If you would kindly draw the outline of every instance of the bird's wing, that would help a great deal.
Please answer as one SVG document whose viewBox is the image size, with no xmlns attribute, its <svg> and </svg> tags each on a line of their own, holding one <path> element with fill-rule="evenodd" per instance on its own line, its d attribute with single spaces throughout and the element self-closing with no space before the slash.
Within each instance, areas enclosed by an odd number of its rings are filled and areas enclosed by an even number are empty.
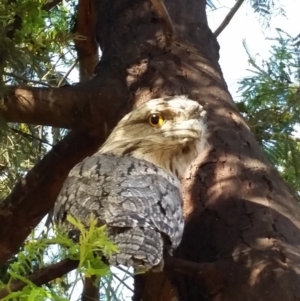
<svg viewBox="0 0 300 301">
<path fill-rule="evenodd" d="M 172 249 L 177 247 L 182 236 L 183 228 L 183 223 L 181 204 L 181 198 L 179 190 L 175 185 L 173 179 L 165 172 L 147 161 L 140 160 L 130 157 L 115 157 L 117 156 L 95 154 L 81 162 L 73 168 L 64 184 L 56 203 L 55 210 L 55 215 L 58 222 L 63 222 L 67 213 L 79 219 L 83 223 L 88 225 L 91 212 L 97 218 L 100 224 L 106 224 L 110 227 L 139 227 L 150 228 L 166 235 L 170 239 Z"/>
</svg>

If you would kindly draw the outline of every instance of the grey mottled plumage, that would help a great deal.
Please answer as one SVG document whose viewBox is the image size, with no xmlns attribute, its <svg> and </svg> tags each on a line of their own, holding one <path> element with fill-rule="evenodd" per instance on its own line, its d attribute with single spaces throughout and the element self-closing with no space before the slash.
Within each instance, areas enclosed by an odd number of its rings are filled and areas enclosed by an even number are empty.
<svg viewBox="0 0 300 301">
<path fill-rule="evenodd" d="M 148 269 L 158 265 L 162 262 L 164 249 L 171 253 L 180 243 L 184 225 L 179 183 L 178 179 L 203 148 L 205 140 L 203 136 L 205 125 L 202 107 L 195 102 L 179 96 L 166 99 L 156 99 L 142 105 L 125 116 L 119 123 L 99 151 L 92 156 L 87 158 L 73 168 L 65 182 L 55 205 L 55 216 L 58 224 L 65 224 L 66 215 L 69 214 L 79 219 L 87 226 L 92 212 L 101 225 L 106 224 L 109 237 L 118 246 L 120 253 L 116 254 L 110 259 L 110 263 L 114 265 L 120 264 Z M 159 120 L 159 126 L 152 122 Z M 157 117 L 162 117 L 163 121 Z"/>
</svg>

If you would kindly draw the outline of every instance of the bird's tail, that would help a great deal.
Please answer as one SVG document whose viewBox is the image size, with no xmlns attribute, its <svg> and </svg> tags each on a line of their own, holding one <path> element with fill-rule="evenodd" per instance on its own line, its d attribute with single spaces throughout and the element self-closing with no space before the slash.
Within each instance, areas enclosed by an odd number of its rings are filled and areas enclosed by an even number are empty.
<svg viewBox="0 0 300 301">
<path fill-rule="evenodd" d="M 116 266 L 120 265 L 131 266 L 137 269 L 145 269 L 147 270 L 160 265 L 163 259 L 163 240 L 160 233 L 151 228 L 146 227 L 146 228 L 139 227 L 127 228 L 111 228 L 107 228 L 109 239 L 119 248 L 119 253 L 113 254 L 109 260 L 110 264 Z"/>
</svg>

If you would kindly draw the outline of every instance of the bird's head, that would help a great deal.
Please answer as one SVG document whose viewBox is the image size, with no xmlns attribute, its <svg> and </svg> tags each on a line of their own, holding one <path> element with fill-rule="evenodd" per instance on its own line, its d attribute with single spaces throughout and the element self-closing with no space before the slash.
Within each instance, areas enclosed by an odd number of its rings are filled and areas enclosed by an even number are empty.
<svg viewBox="0 0 300 301">
<path fill-rule="evenodd" d="M 206 140 L 204 134 L 206 128 L 205 113 L 201 105 L 194 101 L 182 96 L 176 96 L 165 98 L 153 99 L 143 104 L 125 116 L 123 118 L 114 129 L 106 141 L 100 149 L 100 153 L 109 153 L 121 156 L 130 156 L 149 161 L 178 178 L 183 175 L 184 171 L 204 148 Z"/>
</svg>

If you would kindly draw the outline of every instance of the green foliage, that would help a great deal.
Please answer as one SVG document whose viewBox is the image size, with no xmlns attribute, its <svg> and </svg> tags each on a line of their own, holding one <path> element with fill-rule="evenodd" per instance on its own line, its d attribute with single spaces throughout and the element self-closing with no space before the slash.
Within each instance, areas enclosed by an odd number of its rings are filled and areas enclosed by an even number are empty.
<svg viewBox="0 0 300 301">
<path fill-rule="evenodd" d="M 16 182 L 28 172 L 46 152 L 46 144 L 41 141 L 44 140 L 47 142 L 47 135 L 46 128 L 33 126 L 24 124 L 7 124 L 3 121 L 0 120 L 0 201 L 4 199 L 11 191 Z"/>
<path fill-rule="evenodd" d="M 8 82 L 14 84 L 26 83 L 32 79 L 51 85 L 57 85 L 58 81 L 62 76 L 55 70 L 58 63 L 62 60 L 66 65 L 71 64 L 73 57 L 67 55 L 72 49 L 70 43 L 73 39 L 73 35 L 69 30 L 68 25 L 72 17 L 70 7 L 60 5 L 58 9 L 53 9 L 49 11 L 44 10 L 43 5 L 48 1 L 42 0 L 5 0 L 0 2 L 0 75 L 2 78 L 2 89 L 4 88 L 3 83 Z"/>
<path fill-rule="evenodd" d="M 2 96 L 5 91 L 5 85 L 52 85 L 57 86 L 64 76 L 60 69 L 61 64 L 65 67 L 73 63 L 73 49 L 72 45 L 73 35 L 69 29 L 69 23 L 73 16 L 73 11 L 71 5 L 66 6 L 62 4 L 48 11 L 44 9 L 45 0 L 2 0 L 0 4 L 0 106 Z M 16 182 L 28 171 L 33 167 L 49 148 L 49 136 L 51 129 L 47 127 L 22 124 L 7 124 L 0 120 L 0 202 L 8 195 Z M 55 144 L 66 132 L 60 129 L 52 129 L 52 140 Z"/>
<path fill-rule="evenodd" d="M 63 258 L 70 258 L 79 261 L 77 272 L 77 276 L 80 273 L 87 277 L 94 275 L 98 277 L 107 276 L 107 278 L 110 273 L 109 267 L 102 262 L 102 256 L 108 257 L 112 254 L 119 251 L 115 245 L 108 240 L 105 230 L 105 226 L 97 227 L 97 220 L 91 216 L 90 223 L 90 227 L 86 228 L 81 222 L 68 215 L 67 219 L 80 233 L 80 242 L 76 243 L 62 232 L 56 231 L 54 237 L 47 237 L 36 239 L 32 236 L 26 241 L 23 250 L 17 254 L 16 261 L 11 264 L 8 270 L 10 278 L 7 284 L 1 283 L 0 289 L 6 288 L 9 289 L 9 285 L 16 280 L 20 280 L 27 284 L 23 290 L 18 292 L 13 292 L 3 299 L 7 301 L 14 300 L 46 300 L 47 298 L 51 300 L 59 300 L 64 301 L 69 300 L 66 291 L 58 289 L 64 280 L 59 281 L 55 281 L 50 285 L 39 287 L 27 279 L 26 276 L 45 266 L 45 255 L 49 249 L 56 249 L 57 254 L 53 261 L 50 261 L 50 264 Z"/>
<path fill-rule="evenodd" d="M 97 227 L 97 220 L 91 216 L 89 223 L 90 227 L 88 231 L 82 223 L 71 216 L 68 216 L 67 219 L 72 225 L 80 231 L 80 239 L 79 244 L 75 244 L 71 239 L 65 240 L 66 237 L 63 236 L 63 241 L 59 240 L 56 242 L 65 247 L 70 251 L 68 256 L 72 259 L 79 260 L 79 267 L 85 274 L 89 276 L 94 275 L 103 274 L 103 265 L 98 266 L 101 261 L 101 254 L 107 257 L 111 257 L 112 253 L 119 252 L 115 245 L 110 242 L 107 238 L 105 232 L 105 226 Z"/>
<path fill-rule="evenodd" d="M 264 149 L 270 160 L 278 169 L 285 180 L 294 188 L 296 192 L 300 193 L 300 182 L 299 178 L 300 170 L 300 139 L 294 135 L 295 127 L 300 126 L 300 112 L 299 99 L 300 89 L 299 84 L 300 74 L 299 70 L 300 54 L 299 43 L 289 35 L 278 30 L 279 36 L 275 40 L 275 44 L 272 48 L 270 58 L 259 63 L 249 52 L 246 45 L 244 45 L 249 57 L 249 62 L 253 68 L 251 71 L 253 75 L 245 78 L 240 83 L 240 90 L 243 101 L 238 104 L 240 111 L 246 118 L 257 139 Z"/>
<path fill-rule="evenodd" d="M 258 13 L 262 16 L 265 17 L 269 16 L 273 13 L 278 14 L 284 14 L 284 10 L 282 6 L 280 5 L 279 1 L 269 0 L 250 0 L 250 3 L 254 10 L 254 12 Z"/>
</svg>

